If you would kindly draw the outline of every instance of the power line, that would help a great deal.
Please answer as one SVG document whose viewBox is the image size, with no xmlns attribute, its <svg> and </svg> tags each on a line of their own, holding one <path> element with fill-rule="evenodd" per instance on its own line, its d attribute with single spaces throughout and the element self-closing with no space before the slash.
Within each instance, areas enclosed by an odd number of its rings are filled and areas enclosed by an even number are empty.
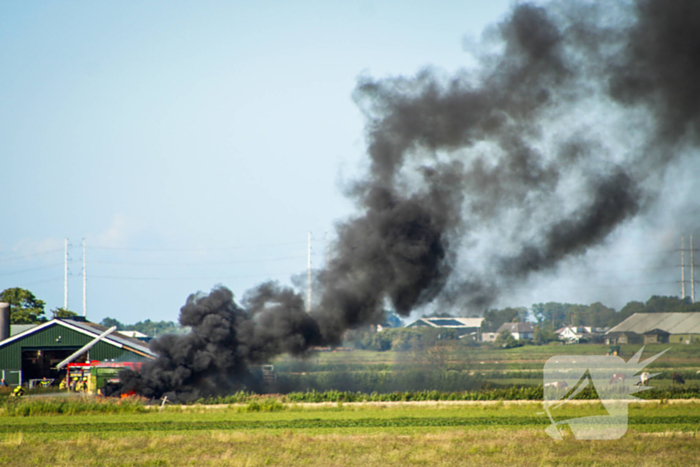
<svg viewBox="0 0 700 467">
<path fill-rule="evenodd" d="M 21 282 L 21 285 L 26 286 L 30 285 L 43 284 L 41 283 L 56 282 L 62 280 L 63 280 L 63 276 L 58 276 L 56 277 L 42 280 L 29 282 Z"/>
<path fill-rule="evenodd" d="M 90 249 L 109 250 L 134 251 L 158 252 L 175 251 L 189 252 L 194 251 L 216 251 L 231 250 L 250 249 L 299 244 L 306 243 L 307 242 L 293 241 L 295 242 L 290 242 L 270 244 L 264 244 L 244 246 L 221 247 L 185 248 L 136 248 L 89 246 Z"/>
<path fill-rule="evenodd" d="M 302 255 L 301 256 L 297 256 L 293 256 L 276 258 L 270 258 L 255 260 L 228 261 L 198 262 L 131 262 L 109 261 L 92 261 L 91 264 L 129 265 L 157 265 L 168 266 L 185 265 L 189 266 L 194 265 L 228 265 L 233 264 L 254 263 L 286 260 L 291 259 L 298 259 L 306 257 Z"/>
<path fill-rule="evenodd" d="M 232 276 L 203 277 L 199 276 L 183 277 L 143 277 L 119 276 L 91 275 L 91 279 L 97 278 L 100 279 L 126 280 L 143 281 L 158 281 L 181 280 L 219 280 L 234 279 L 256 277 L 268 277 L 280 274 L 295 274 L 299 271 L 294 272 L 272 273 L 248 275 Z"/>
<path fill-rule="evenodd" d="M 42 252 L 30 254 L 19 256 L 7 258 L 0 258 L 0 262 L 5 262 L 17 260 L 21 259 L 25 259 L 34 257 L 46 255 L 50 253 L 58 252 L 63 250 L 63 248 L 59 248 L 57 249 L 47 250 Z"/>
<path fill-rule="evenodd" d="M 660 266 L 662 267 L 642 268 L 619 269 L 617 270 L 586 270 L 583 272 L 590 273 L 617 273 L 622 272 L 645 271 L 660 270 L 675 269 L 677 266 Z"/>
<path fill-rule="evenodd" d="M 33 268 L 15 271 L 0 273 L 0 276 L 4 276 L 9 275 L 40 270 L 47 269 L 58 266 L 63 265 L 63 263 L 55 263 L 50 265 Z"/>
<path fill-rule="evenodd" d="M 594 288 L 607 288 L 630 287 L 634 287 L 655 285 L 659 285 L 676 284 L 673 280 L 668 282 L 661 282 L 639 283 L 616 284 L 614 285 L 592 285 L 580 287 L 555 287 L 557 288 L 549 287 L 537 287 L 538 290 L 582 290 Z"/>
<path fill-rule="evenodd" d="M 581 255 L 581 257 L 594 258 L 606 258 L 610 257 L 633 256 L 645 256 L 666 254 L 678 250 L 671 250 L 663 249 L 665 250 L 647 251 L 643 251 L 631 253 L 610 254 L 604 255 L 589 254 Z"/>
</svg>

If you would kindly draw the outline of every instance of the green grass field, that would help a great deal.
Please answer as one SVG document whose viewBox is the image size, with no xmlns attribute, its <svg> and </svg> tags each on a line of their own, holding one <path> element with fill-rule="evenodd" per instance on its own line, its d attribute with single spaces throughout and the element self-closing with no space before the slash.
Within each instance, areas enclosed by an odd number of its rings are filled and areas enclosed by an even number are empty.
<svg viewBox="0 0 700 467">
<path fill-rule="evenodd" d="M 548 359 L 556 355 L 605 355 L 611 347 L 604 345 L 561 345 L 527 346 L 510 349 L 499 348 L 492 345 L 467 345 L 460 341 L 448 341 L 437 347 L 414 351 L 366 351 L 318 352 L 304 359 L 295 359 L 284 355 L 274 362 L 279 382 L 268 390 L 274 393 L 338 390 L 369 393 L 380 392 L 439 390 L 449 392 L 513 386 L 537 386 L 542 384 L 543 368 Z M 671 377 L 676 373 L 682 374 L 688 386 L 700 386 L 700 345 L 668 344 L 652 344 L 645 347 L 642 360 L 670 348 L 665 354 L 648 366 L 647 371 L 661 374 L 652 379 L 652 386 L 664 389 L 674 387 Z M 627 361 L 640 349 L 641 345 L 622 345 L 622 358 Z"/>
<path fill-rule="evenodd" d="M 200 406 L 168 406 L 161 412 L 156 408 L 120 413 L 88 413 L 73 415 L 13 416 L 6 411 L 0 412 L 0 465 L 74 466 L 80 465 L 129 466 L 255 466 L 261 465 L 368 466 L 506 465 L 521 466 L 631 465 L 668 466 L 697 465 L 700 452 L 700 402 L 684 401 L 680 403 L 648 403 L 631 405 L 629 431 L 622 439 L 611 441 L 577 441 L 570 437 L 562 441 L 551 440 L 544 432 L 549 423 L 540 403 L 429 403 L 273 404 L 266 411 L 249 404 L 211 408 Z M 591 413 L 593 405 L 582 404 L 574 407 L 568 416 L 583 416 Z"/>
<path fill-rule="evenodd" d="M 519 401 L 429 402 L 436 399 L 461 395 L 449 391 L 471 391 L 480 398 L 513 398 L 514 392 L 533 393 L 541 383 L 543 365 L 550 356 L 566 354 L 604 355 L 609 346 L 592 345 L 524 347 L 512 349 L 453 345 L 436 352 L 321 352 L 301 361 L 283 357 L 274 362 L 280 378 L 295 378 L 302 387 L 306 380 L 348 392 L 347 383 L 388 388 L 405 383 L 421 383 L 430 370 L 438 374 L 429 382 L 451 385 L 447 388 L 427 388 L 423 392 L 363 394 L 335 393 L 303 393 L 264 396 L 242 393 L 208 402 L 243 402 L 229 405 L 166 406 L 163 411 L 137 400 L 122 401 L 63 397 L 55 399 L 40 392 L 19 402 L 0 394 L 0 465 L 23 466 L 247 466 L 270 465 L 297 466 L 600 466 L 677 466 L 700 465 L 700 400 L 673 400 L 630 404 L 628 433 L 617 441 L 578 441 L 570 434 L 562 441 L 551 440 L 543 430 L 550 424 L 540 402 Z M 664 373 L 651 381 L 657 389 L 697 388 L 679 397 L 696 397 L 700 379 L 700 345 L 671 345 L 672 349 L 648 369 Z M 583 401 L 571 404 L 564 419 L 600 414 L 600 404 Z M 688 382 L 683 386 L 672 384 L 670 374 L 683 372 Z M 669 345 L 646 346 L 643 358 L 651 356 Z M 623 346 L 625 361 L 641 346 Z M 656 392 L 656 397 L 671 398 L 670 392 Z M 384 402 L 389 400 L 421 400 L 425 402 Z M 309 403 L 320 399 L 346 402 Z M 376 401 L 347 403 L 348 399 Z"/>
</svg>

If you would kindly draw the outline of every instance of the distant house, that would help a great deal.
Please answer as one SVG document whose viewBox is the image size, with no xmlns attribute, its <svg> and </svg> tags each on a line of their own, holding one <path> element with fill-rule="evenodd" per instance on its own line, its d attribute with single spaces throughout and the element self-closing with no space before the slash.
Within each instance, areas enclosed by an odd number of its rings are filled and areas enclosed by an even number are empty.
<svg viewBox="0 0 700 467">
<path fill-rule="evenodd" d="M 138 331 L 125 331 L 119 330 L 121 331 L 117 331 L 122 335 L 136 339 L 146 342 L 149 342 L 152 338 Z"/>
<path fill-rule="evenodd" d="M 598 328 L 587 326 L 566 326 L 554 332 L 558 335 L 558 339 L 570 343 L 598 343 L 603 341 L 603 334 L 608 328 Z"/>
<path fill-rule="evenodd" d="M 605 343 L 609 345 L 626 344 L 638 344 L 643 342 L 643 336 L 634 332 L 630 331 L 624 332 L 608 332 L 605 336 Z"/>
<path fill-rule="evenodd" d="M 421 318 L 412 323 L 407 326 L 409 328 L 436 328 L 455 329 L 461 337 L 468 334 L 475 336 L 479 333 L 484 318 L 472 318 L 450 317 L 448 318 Z"/>
<path fill-rule="evenodd" d="M 654 329 L 643 333 L 644 342 L 645 344 L 656 343 L 669 343 L 670 333 L 660 329 Z"/>
<path fill-rule="evenodd" d="M 534 333 L 534 328 L 532 323 L 526 322 L 521 323 L 505 323 L 498 328 L 496 335 L 497 335 L 504 330 L 508 330 L 513 337 L 517 339 L 533 339 Z"/>
<path fill-rule="evenodd" d="M 482 332 L 481 337 L 481 341 L 484 342 L 494 342 L 498 334 L 499 333 L 493 332 Z"/>
</svg>

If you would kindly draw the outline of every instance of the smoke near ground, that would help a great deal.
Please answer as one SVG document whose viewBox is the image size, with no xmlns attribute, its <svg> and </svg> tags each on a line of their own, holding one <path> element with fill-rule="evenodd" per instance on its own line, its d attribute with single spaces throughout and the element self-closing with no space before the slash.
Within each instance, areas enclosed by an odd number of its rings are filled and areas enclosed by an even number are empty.
<svg viewBox="0 0 700 467">
<path fill-rule="evenodd" d="M 563 261 L 585 254 L 625 225 L 655 208 L 667 172 L 680 157 L 692 159 L 700 141 L 700 3 L 690 0 L 641 0 L 634 2 L 556 2 L 544 5 L 518 4 L 504 20 L 488 29 L 477 49 L 480 66 L 450 76 L 428 67 L 414 76 L 382 79 L 360 78 L 354 97 L 366 116 L 369 166 L 366 176 L 347 189 L 358 208 L 356 216 L 339 224 L 330 262 L 316 277 L 319 299 L 308 315 L 300 293 L 268 282 L 247 293 L 239 307 L 228 290 L 219 286 L 208 295 L 192 295 L 181 311 L 180 324 L 193 327 L 190 335 L 160 337 L 151 345 L 160 358 L 144 366 L 141 374 L 123 374 L 124 388 L 153 398 L 167 393 L 184 400 L 251 385 L 249 365 L 263 362 L 280 353 L 303 354 L 311 345 L 339 344 L 346 329 L 381 321 L 387 304 L 404 316 L 427 305 L 480 310 L 493 304 L 501 290 L 517 287 L 534 274 L 553 270 Z"/>
</svg>

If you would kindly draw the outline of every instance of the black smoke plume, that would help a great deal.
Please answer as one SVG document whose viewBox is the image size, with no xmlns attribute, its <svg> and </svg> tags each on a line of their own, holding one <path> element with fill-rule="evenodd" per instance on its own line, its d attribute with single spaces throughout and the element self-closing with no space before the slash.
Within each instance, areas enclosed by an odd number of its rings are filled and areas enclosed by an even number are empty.
<svg viewBox="0 0 700 467">
<path fill-rule="evenodd" d="M 345 330 L 380 321 L 387 304 L 404 316 L 424 306 L 470 307 L 478 312 L 495 301 L 499 288 L 516 286 L 534 273 L 555 269 L 559 263 L 605 241 L 612 232 L 654 204 L 665 171 L 682 152 L 695 151 L 700 139 L 700 3 L 695 0 L 639 0 L 632 2 L 555 2 L 547 5 L 517 4 L 504 20 L 485 31 L 476 68 L 451 75 L 428 67 L 413 77 L 359 80 L 354 99 L 366 115 L 369 164 L 367 176 L 347 189 L 358 208 L 358 215 L 338 225 L 332 260 L 318 276 L 319 299 L 309 314 L 300 293 L 268 282 L 247 293 L 240 307 L 226 288 L 216 288 L 208 295 L 192 295 L 181 310 L 180 323 L 193 329 L 186 336 L 163 336 L 151 344 L 159 359 L 144 366 L 140 374 L 124 372 L 122 391 L 134 390 L 150 398 L 167 394 L 184 400 L 255 385 L 247 369 L 280 353 L 302 354 L 312 345 L 340 343 Z"/>
</svg>

